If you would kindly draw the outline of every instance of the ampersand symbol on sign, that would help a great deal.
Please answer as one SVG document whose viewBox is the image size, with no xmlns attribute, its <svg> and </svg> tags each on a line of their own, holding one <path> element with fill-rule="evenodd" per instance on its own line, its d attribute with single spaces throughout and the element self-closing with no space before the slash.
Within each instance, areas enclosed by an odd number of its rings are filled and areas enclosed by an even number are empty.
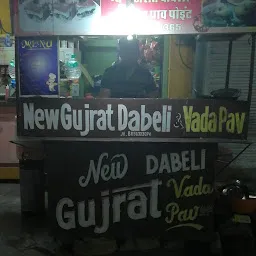
<svg viewBox="0 0 256 256">
<path fill-rule="evenodd" d="M 176 116 L 176 123 L 175 121 L 174 126 L 175 128 L 179 128 L 184 129 L 184 127 L 183 123 L 181 119 L 181 115 L 179 112 Z"/>
</svg>

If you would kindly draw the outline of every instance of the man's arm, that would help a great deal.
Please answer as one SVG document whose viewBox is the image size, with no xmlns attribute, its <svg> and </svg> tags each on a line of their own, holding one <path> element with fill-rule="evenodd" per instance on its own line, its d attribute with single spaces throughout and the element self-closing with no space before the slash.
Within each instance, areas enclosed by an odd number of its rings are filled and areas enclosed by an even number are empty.
<svg viewBox="0 0 256 256">
<path fill-rule="evenodd" d="M 110 98 L 111 96 L 111 85 L 112 81 L 111 79 L 110 70 L 108 69 L 106 69 L 103 75 L 101 82 L 101 87 L 99 95 L 99 98 Z"/>
</svg>

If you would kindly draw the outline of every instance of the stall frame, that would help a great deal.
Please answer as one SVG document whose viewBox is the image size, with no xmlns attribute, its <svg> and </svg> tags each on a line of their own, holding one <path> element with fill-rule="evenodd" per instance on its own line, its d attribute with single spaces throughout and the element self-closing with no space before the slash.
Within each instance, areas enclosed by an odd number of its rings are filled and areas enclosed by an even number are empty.
<svg viewBox="0 0 256 256">
<path fill-rule="evenodd" d="M 245 139 L 235 139 L 213 138 L 203 138 L 199 137 L 195 138 L 141 138 L 137 137 L 125 138 L 113 138 L 109 137 L 101 138 L 90 138 L 68 137 L 41 137 L 21 136 L 22 124 L 20 121 L 22 117 L 21 116 L 22 110 L 21 99 L 19 96 L 19 86 L 17 86 L 17 91 L 16 95 L 17 99 L 17 137 L 11 142 L 28 149 L 28 153 L 39 148 L 42 150 L 41 158 L 45 157 L 44 146 L 40 147 L 45 143 L 70 142 L 109 142 L 117 143 L 115 142 L 135 143 L 174 143 L 187 144 L 192 143 L 200 145 L 201 143 L 214 144 L 229 142 L 230 143 L 241 143 L 248 144 L 243 151 L 237 156 L 223 167 L 220 171 L 224 169 L 234 160 L 244 152 L 244 151 L 252 144 Z M 42 202 L 45 189 L 44 175 L 42 175 L 43 162 L 42 159 L 30 160 L 28 155 L 25 149 L 23 156 L 20 160 L 21 172 L 20 171 L 21 187 L 21 191 L 32 189 L 28 184 L 35 184 L 35 179 L 38 185 L 37 190 L 34 194 L 34 199 L 29 204 L 29 199 L 21 193 L 21 204 L 26 208 L 23 208 L 24 212 L 33 212 L 40 213 L 44 212 L 44 203 Z M 249 114 L 252 94 L 252 89 L 254 74 L 255 39 L 255 34 L 252 34 L 252 42 L 251 63 L 249 85 L 249 91 L 247 101 L 249 107 L 247 110 Z M 17 84 L 19 84 L 19 54 L 18 49 L 19 37 L 15 42 L 16 74 Z M 229 88 L 229 78 L 231 58 L 232 48 L 232 41 L 230 41 L 229 55 L 228 57 L 227 74 L 225 88 Z M 28 175 L 28 170 L 32 170 L 31 175 Z M 35 174 L 35 169 L 37 169 L 37 174 Z M 102 102 L 105 100 L 97 100 Z"/>
</svg>

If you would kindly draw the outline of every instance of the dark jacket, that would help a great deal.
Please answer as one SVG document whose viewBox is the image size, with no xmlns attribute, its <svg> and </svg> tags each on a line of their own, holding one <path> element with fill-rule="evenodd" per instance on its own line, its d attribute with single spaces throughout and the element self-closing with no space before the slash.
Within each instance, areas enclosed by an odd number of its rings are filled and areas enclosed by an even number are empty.
<svg viewBox="0 0 256 256">
<path fill-rule="evenodd" d="M 148 70 L 138 64 L 132 67 L 126 66 L 122 63 L 118 63 L 106 69 L 101 82 L 101 88 L 105 88 L 111 90 L 111 98 L 145 98 L 150 93 L 156 91 L 156 85 L 152 76 Z"/>
</svg>

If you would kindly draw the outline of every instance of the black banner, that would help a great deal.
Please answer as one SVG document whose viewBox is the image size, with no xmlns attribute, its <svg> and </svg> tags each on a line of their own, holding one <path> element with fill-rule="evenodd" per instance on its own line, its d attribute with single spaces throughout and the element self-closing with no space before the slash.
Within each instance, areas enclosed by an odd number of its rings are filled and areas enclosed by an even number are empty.
<svg viewBox="0 0 256 256">
<path fill-rule="evenodd" d="M 46 137 L 65 137 L 100 138 L 121 138 L 125 139 L 140 138 L 210 138 L 241 139 L 247 139 L 248 119 L 248 103 L 241 101 L 199 100 L 179 100 L 145 99 L 109 99 L 81 100 L 59 99 L 31 98 L 21 99 L 20 107 L 21 113 L 18 119 L 18 135 L 23 136 Z"/>
<path fill-rule="evenodd" d="M 211 235 L 213 231 L 213 202 L 214 164 L 216 157 L 217 148 L 216 144 L 196 143 L 192 144 L 178 143 L 155 143 L 81 142 L 73 142 L 69 144 L 62 142 L 47 142 L 46 147 L 47 156 L 45 165 L 48 175 L 49 212 L 52 231 L 59 236 L 65 235 L 72 236 L 100 235 L 105 236 L 119 235 L 126 236 L 157 236 L 167 237 L 172 236 L 186 238 Z"/>
</svg>

